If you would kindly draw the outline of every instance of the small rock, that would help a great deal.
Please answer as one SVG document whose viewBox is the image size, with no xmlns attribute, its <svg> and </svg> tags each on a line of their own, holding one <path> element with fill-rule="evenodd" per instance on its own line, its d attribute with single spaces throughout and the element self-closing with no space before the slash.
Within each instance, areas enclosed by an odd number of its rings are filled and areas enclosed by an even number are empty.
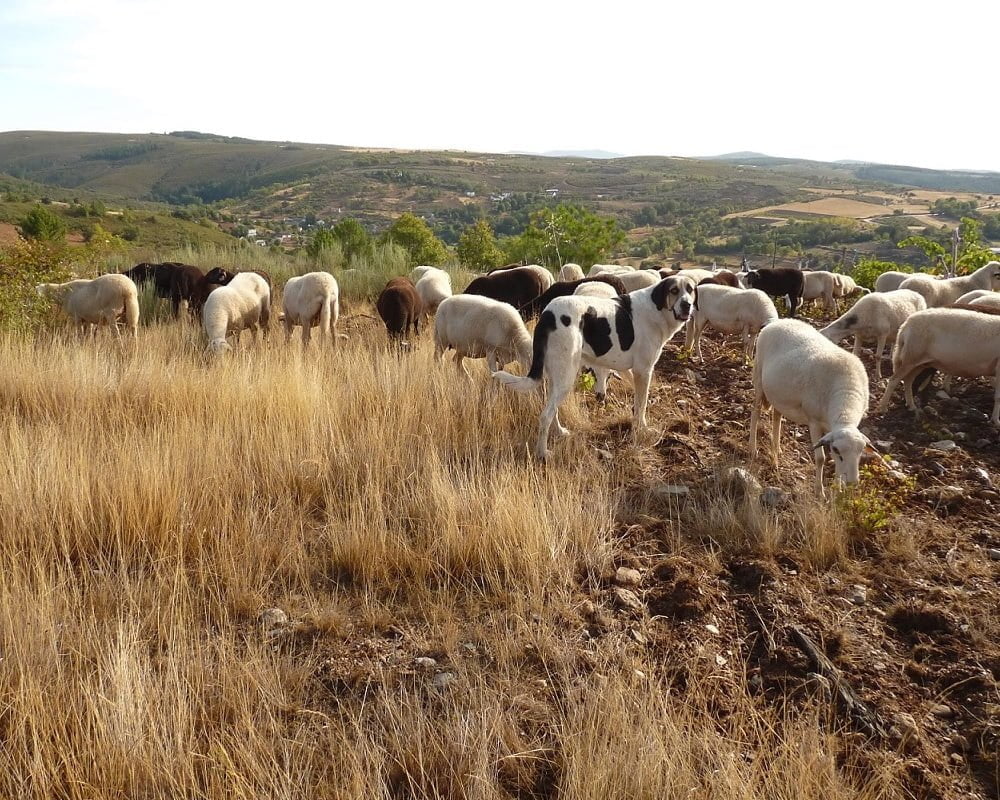
<svg viewBox="0 0 1000 800">
<path fill-rule="evenodd" d="M 995 561 L 1000 561 L 1000 548 L 989 548 L 987 551 L 988 559 Z"/>
<path fill-rule="evenodd" d="M 939 462 L 935 461 L 931 461 L 928 465 L 931 471 L 937 476 L 943 476 L 947 472 L 947 468 Z"/>
<path fill-rule="evenodd" d="M 959 431 L 954 434 L 953 438 L 959 442 L 963 442 L 968 439 L 968 435 L 963 431 Z"/>
<path fill-rule="evenodd" d="M 633 587 L 638 586 L 641 582 L 642 576 L 638 570 L 626 567 L 619 567 L 616 571 L 614 578 L 614 582 L 620 586 Z"/>
<path fill-rule="evenodd" d="M 954 752 L 949 755 L 949 761 L 954 765 L 958 766 L 962 766 L 965 762 L 964 758 L 960 753 Z"/>
<path fill-rule="evenodd" d="M 646 677 L 646 673 L 639 669 L 635 669 L 633 673 L 636 678 L 643 681 Z"/>
<path fill-rule="evenodd" d="M 715 657 L 715 661 L 718 666 L 725 666 L 729 661 L 721 654 L 717 654 Z"/>
<path fill-rule="evenodd" d="M 477 651 L 476 646 L 470 642 L 466 642 L 461 645 L 463 650 L 469 654 L 475 654 Z"/>
<path fill-rule="evenodd" d="M 916 738 L 919 734 L 919 729 L 913 715 L 904 712 L 900 712 L 893 715 L 892 719 L 894 724 L 894 728 L 899 732 L 901 738 L 905 739 L 910 738 Z"/>
<path fill-rule="evenodd" d="M 936 487 L 930 487 L 919 492 L 918 496 L 924 499 L 943 504 L 949 504 L 965 498 L 965 492 L 962 487 L 950 485 Z"/>
<path fill-rule="evenodd" d="M 765 507 L 775 509 L 783 507 L 787 505 L 790 499 L 788 493 L 778 487 L 768 487 L 761 493 L 760 500 Z"/>
<path fill-rule="evenodd" d="M 901 481 L 906 480 L 907 477 L 905 473 L 900 470 L 896 469 L 889 470 L 889 475 L 895 479 Z"/>
<path fill-rule="evenodd" d="M 975 495 L 981 499 L 993 501 L 1000 500 L 1000 492 L 994 489 L 979 489 L 975 491 Z"/>
<path fill-rule="evenodd" d="M 867 590 L 865 586 L 856 584 L 851 587 L 849 598 L 852 604 L 857 605 L 865 605 L 867 601 Z"/>
<path fill-rule="evenodd" d="M 762 485 L 758 479 L 744 467 L 736 466 L 727 469 L 723 474 L 721 482 L 737 495 L 758 495 L 762 490 Z"/>
<path fill-rule="evenodd" d="M 990 440 L 985 438 L 979 438 L 972 446 L 977 449 L 984 449 L 989 448 L 992 444 Z"/>
<path fill-rule="evenodd" d="M 703 627 L 711 633 L 715 635 L 720 635 L 720 629 L 716 625 L 712 624 L 707 624 Z"/>
<path fill-rule="evenodd" d="M 689 382 L 694 383 L 697 379 L 697 373 L 690 369 L 685 369 L 685 377 Z"/>
<path fill-rule="evenodd" d="M 270 608 L 261 612 L 259 618 L 261 625 L 268 628 L 274 628 L 288 625 L 289 618 L 286 612 L 279 608 Z"/>
<path fill-rule="evenodd" d="M 949 394 L 942 390 L 938 390 L 935 394 L 935 398 L 942 400 L 947 400 L 951 399 Z"/>
<path fill-rule="evenodd" d="M 435 688 L 442 691 L 448 688 L 455 680 L 455 675 L 450 672 L 442 672 L 435 674 L 431 680 L 431 685 Z"/>
<path fill-rule="evenodd" d="M 975 480 L 987 486 L 992 486 L 993 482 L 988 472 L 984 469 L 980 467 L 970 470 L 970 476 Z"/>
<path fill-rule="evenodd" d="M 949 452 L 956 449 L 958 446 L 955 441 L 949 439 L 945 439 L 940 441 L 934 442 L 929 445 L 929 448 L 935 450 L 942 452 Z"/>
<path fill-rule="evenodd" d="M 418 657 L 414 659 L 414 665 L 423 669 L 427 669 L 435 667 L 438 662 L 434 658 L 426 657 Z"/>
<path fill-rule="evenodd" d="M 945 704 L 937 704 L 931 707 L 930 712 L 933 716 L 944 719 L 949 719 L 955 715 L 955 711 L 949 706 Z"/>
<path fill-rule="evenodd" d="M 893 442 L 890 440 L 876 440 L 875 444 L 877 448 L 883 451 L 888 451 L 892 446 Z"/>
<path fill-rule="evenodd" d="M 614 603 L 621 609 L 633 611 L 639 611 L 644 609 L 643 603 L 633 591 L 619 587 L 615 587 L 612 591 Z"/>
<path fill-rule="evenodd" d="M 970 748 L 969 740 L 964 736 L 958 733 L 956 733 L 951 736 L 950 741 L 951 746 L 958 750 L 964 751 L 968 751 Z"/>
</svg>

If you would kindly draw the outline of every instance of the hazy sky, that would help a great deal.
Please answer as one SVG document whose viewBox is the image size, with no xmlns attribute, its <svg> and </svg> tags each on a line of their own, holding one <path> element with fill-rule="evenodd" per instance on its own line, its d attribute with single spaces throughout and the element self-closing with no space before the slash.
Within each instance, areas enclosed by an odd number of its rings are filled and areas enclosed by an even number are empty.
<svg viewBox="0 0 1000 800">
<path fill-rule="evenodd" d="M 742 150 L 826 160 L 853 159 L 946 168 L 1000 169 L 1000 104 L 994 91 L 1000 66 L 1000 2 L 986 0 L 931 6 L 882 0 L 820 2 L 617 2 L 594 4 L 534 0 L 329 3 L 181 0 L 0 0 L 0 130 L 31 129 L 150 132 L 190 129 L 257 138 L 369 146 L 482 150 L 604 149 L 626 154 L 705 155 Z"/>
</svg>

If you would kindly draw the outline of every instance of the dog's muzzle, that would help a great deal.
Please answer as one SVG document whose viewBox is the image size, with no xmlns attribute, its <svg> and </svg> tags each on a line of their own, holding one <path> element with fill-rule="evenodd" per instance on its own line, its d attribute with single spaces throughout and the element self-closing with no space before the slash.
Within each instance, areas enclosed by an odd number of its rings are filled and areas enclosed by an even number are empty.
<svg viewBox="0 0 1000 800">
<path fill-rule="evenodd" d="M 680 303 L 680 312 L 675 305 L 673 312 L 676 320 L 681 321 L 686 321 L 690 319 L 692 306 L 689 302 Z"/>
</svg>

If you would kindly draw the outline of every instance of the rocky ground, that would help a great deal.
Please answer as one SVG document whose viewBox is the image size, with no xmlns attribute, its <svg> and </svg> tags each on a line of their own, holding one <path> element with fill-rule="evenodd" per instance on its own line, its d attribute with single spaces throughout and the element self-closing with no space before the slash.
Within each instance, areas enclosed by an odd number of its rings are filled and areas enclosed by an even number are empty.
<svg viewBox="0 0 1000 800">
<path fill-rule="evenodd" d="M 525 717 L 544 740 L 546 709 L 558 701 L 559 681 L 651 660 L 680 692 L 694 672 L 720 677 L 713 712 L 723 718 L 748 697 L 794 711 L 817 702 L 828 710 L 825 723 L 852 743 L 853 759 L 898 760 L 903 796 L 943 798 L 1000 797 L 1000 525 L 1000 436 L 988 423 L 993 391 L 986 381 L 955 381 L 951 397 L 936 383 L 928 388 L 921 420 L 904 409 L 901 390 L 887 415 L 871 415 L 861 427 L 887 456 L 867 466 L 864 492 L 835 511 L 814 500 L 808 434 L 802 426 L 786 425 L 779 470 L 769 465 L 765 430 L 761 432 L 764 463 L 745 471 L 752 380 L 735 343 L 707 334 L 705 364 L 693 364 L 670 346 L 657 369 L 649 416 L 663 434 L 656 446 L 636 449 L 628 441 L 628 392 L 614 385 L 606 408 L 587 400 L 592 442 L 620 490 L 613 565 L 605 574 L 581 574 L 571 598 L 554 598 L 549 618 L 534 621 L 554 643 L 543 653 L 526 648 L 519 680 L 533 684 L 537 708 Z M 273 612 L 264 626 L 279 646 L 306 647 L 320 654 L 315 677 L 318 705 L 346 696 L 362 697 L 373 683 L 427 684 L 443 692 L 467 684 L 470 674 L 494 670 L 498 658 L 481 616 L 446 636 L 414 608 L 376 618 L 334 620 L 343 636 L 317 639 L 317 623 L 299 615 L 293 605 Z M 826 675 L 796 644 L 793 627 L 805 634 L 833 663 Z M 528 778 L 521 796 L 545 796 L 556 779 L 543 771 Z M 850 712 L 837 679 L 871 712 L 865 720 Z M 873 386 L 872 407 L 882 393 Z"/>
</svg>

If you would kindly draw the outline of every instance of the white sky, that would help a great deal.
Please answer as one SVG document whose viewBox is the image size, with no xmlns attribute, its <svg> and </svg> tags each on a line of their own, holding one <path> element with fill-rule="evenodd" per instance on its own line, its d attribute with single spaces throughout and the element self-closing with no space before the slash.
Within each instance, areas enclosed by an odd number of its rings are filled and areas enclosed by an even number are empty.
<svg viewBox="0 0 1000 800">
<path fill-rule="evenodd" d="M 603 149 L 626 154 L 705 155 L 741 150 L 824 160 L 853 159 L 934 167 L 1000 170 L 998 76 L 1000 72 L 1000 1 L 929 4 L 881 0 L 822 2 L 611 2 L 598 5 L 556 0 L 353 2 L 320 3 L 190 0 L 0 0 L 0 130 L 31 129 L 150 132 L 190 129 L 255 138 L 383 147 L 480 150 L 490 152 Z"/>
</svg>

